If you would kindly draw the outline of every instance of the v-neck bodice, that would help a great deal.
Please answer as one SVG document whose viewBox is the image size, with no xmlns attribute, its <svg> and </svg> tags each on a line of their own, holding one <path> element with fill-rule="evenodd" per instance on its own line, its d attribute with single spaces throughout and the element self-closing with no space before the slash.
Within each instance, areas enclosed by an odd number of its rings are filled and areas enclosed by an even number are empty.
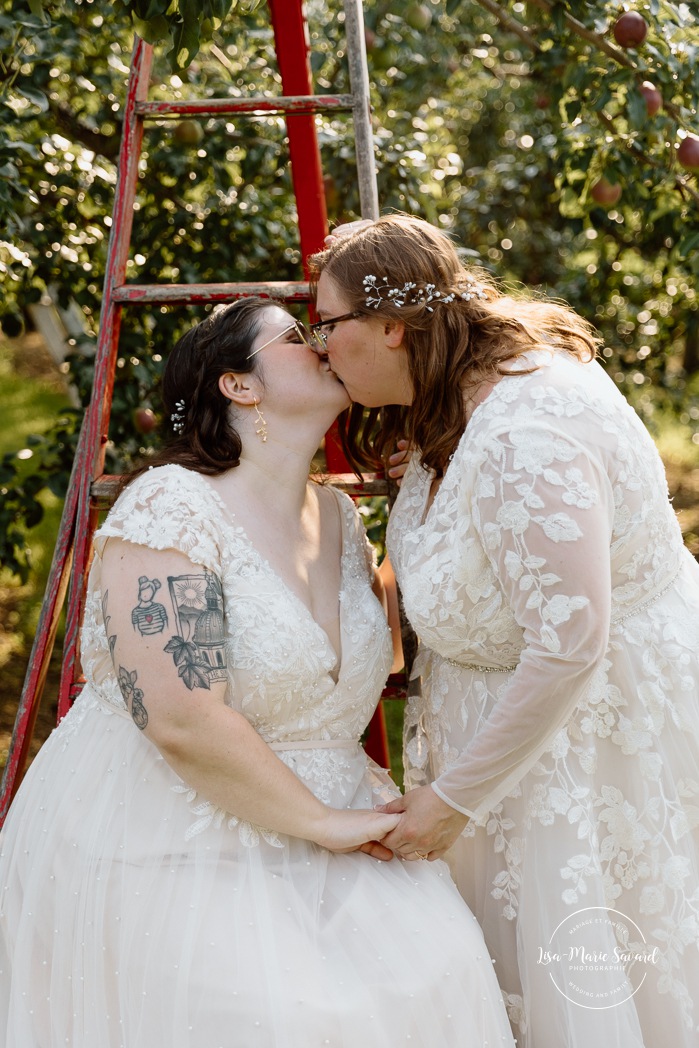
<svg viewBox="0 0 699 1048">
<path fill-rule="evenodd" d="M 255 545 L 244 526 L 240 524 L 233 510 L 229 508 L 214 487 L 202 476 L 203 483 L 209 487 L 223 514 L 240 541 L 248 544 L 251 558 L 257 561 L 260 571 L 276 579 L 289 598 L 291 604 L 297 606 L 300 618 L 307 618 L 315 628 L 320 641 L 326 645 L 334 658 L 333 667 L 328 671 L 337 684 L 342 665 L 342 640 L 343 594 L 345 579 L 347 532 L 347 522 L 338 499 L 339 493 L 335 488 L 329 488 L 336 502 L 341 531 L 340 568 L 340 578 L 337 603 L 339 623 L 339 651 L 333 644 L 329 634 L 316 619 L 308 606 L 270 561 Z"/>
<path fill-rule="evenodd" d="M 204 566 L 220 579 L 223 593 L 225 633 L 221 641 L 226 650 L 229 683 L 225 702 L 242 713 L 268 742 L 282 742 L 360 738 L 391 666 L 391 641 L 384 613 L 371 588 L 370 555 L 363 526 L 351 499 L 330 488 L 338 502 L 342 531 L 342 558 L 339 600 L 341 651 L 338 655 L 325 631 L 302 600 L 257 549 L 244 529 L 231 515 L 212 486 L 203 476 L 174 465 L 149 470 L 125 490 L 96 537 L 97 552 L 110 535 L 157 549 L 177 548 L 195 564 Z M 86 674 L 112 706 L 124 705 L 118 686 L 109 670 L 108 646 L 101 615 L 101 593 L 98 556 L 90 584 L 84 637 L 91 639 L 83 653 Z"/>
</svg>

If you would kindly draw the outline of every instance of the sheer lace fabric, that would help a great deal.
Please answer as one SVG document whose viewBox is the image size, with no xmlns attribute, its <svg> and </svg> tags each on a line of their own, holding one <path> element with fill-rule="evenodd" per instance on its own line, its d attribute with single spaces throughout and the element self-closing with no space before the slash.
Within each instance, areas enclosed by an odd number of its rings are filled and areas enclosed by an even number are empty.
<svg viewBox="0 0 699 1048">
<path fill-rule="evenodd" d="M 474 413 L 427 515 L 425 511 L 431 476 L 412 462 L 390 520 L 388 542 L 408 615 L 422 643 L 413 673 L 422 678 L 422 694 L 410 699 L 406 728 L 406 761 L 411 785 L 429 783 L 444 800 L 473 818 L 449 859 L 458 884 L 482 923 L 524 1048 L 591 1044 L 593 1036 L 622 1047 L 658 1044 L 671 1031 L 677 1045 L 699 1044 L 699 568 L 686 550 L 670 504 L 662 465 L 647 432 L 599 366 L 540 352 L 536 373 L 504 378 Z M 597 1014 L 571 1005 L 536 964 L 537 953 L 566 914 L 594 905 L 615 907 L 638 923 L 660 959 L 630 1004 Z"/>
<path fill-rule="evenodd" d="M 182 781 L 132 722 L 114 677 L 102 610 L 101 553 L 109 536 L 157 549 L 174 548 L 218 575 L 223 585 L 230 680 L 226 702 L 244 714 L 284 761 L 323 801 L 336 807 L 370 807 L 397 793 L 389 777 L 366 757 L 358 742 L 379 695 L 392 657 L 384 614 L 371 592 L 364 532 L 350 500 L 336 491 L 344 535 L 341 605 L 341 660 L 309 613 L 253 546 L 244 531 L 228 518 L 206 479 L 173 466 L 145 473 L 122 495 L 97 536 L 82 637 L 82 657 L 87 683 L 75 705 L 32 763 L 1 834 L 0 860 L 0 1041 L 25 1048 L 304 1048 L 317 1045 L 380 1048 L 392 1043 L 432 1046 L 513 1044 L 501 997 L 479 927 L 459 897 L 443 864 L 379 862 L 361 854 L 334 855 L 308 842 L 251 824 L 212 804 Z"/>
</svg>

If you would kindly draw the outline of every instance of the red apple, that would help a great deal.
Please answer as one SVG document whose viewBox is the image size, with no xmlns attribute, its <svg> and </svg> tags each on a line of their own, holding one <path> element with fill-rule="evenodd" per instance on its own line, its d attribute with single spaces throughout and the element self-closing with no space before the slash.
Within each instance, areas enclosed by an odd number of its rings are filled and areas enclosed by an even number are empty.
<svg viewBox="0 0 699 1048">
<path fill-rule="evenodd" d="M 688 170 L 694 173 L 699 173 L 699 137 L 692 135 L 688 135 L 680 144 L 677 151 L 677 158 L 680 164 Z"/>
<path fill-rule="evenodd" d="M 151 409 L 142 407 L 134 410 L 132 414 L 133 425 L 138 432 L 145 435 L 151 433 L 157 426 L 157 420 L 154 413 Z"/>
<path fill-rule="evenodd" d="M 637 12 L 626 12 L 618 18 L 613 27 L 613 34 L 617 43 L 624 48 L 634 48 L 643 43 L 646 37 L 648 27 L 644 17 Z"/>
<path fill-rule="evenodd" d="M 534 102 L 536 108 L 543 110 L 549 108 L 551 104 L 551 99 L 549 95 L 544 93 L 536 95 Z"/>
<path fill-rule="evenodd" d="M 620 184 L 616 183 L 610 183 L 606 178 L 602 177 L 593 185 L 590 191 L 590 195 L 595 202 L 606 207 L 609 207 L 617 203 L 621 195 L 622 189 Z"/>
<path fill-rule="evenodd" d="M 659 90 L 653 84 L 648 81 L 644 81 L 639 89 L 640 93 L 645 99 L 648 115 L 652 117 L 661 109 L 663 102 L 662 96 Z"/>
</svg>

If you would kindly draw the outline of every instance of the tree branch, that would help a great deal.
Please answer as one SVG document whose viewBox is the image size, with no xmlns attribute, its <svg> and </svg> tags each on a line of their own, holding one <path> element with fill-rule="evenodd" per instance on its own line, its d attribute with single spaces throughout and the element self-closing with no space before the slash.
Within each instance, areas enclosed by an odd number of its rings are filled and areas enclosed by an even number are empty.
<svg viewBox="0 0 699 1048">
<path fill-rule="evenodd" d="M 590 30 L 572 16 L 565 14 L 564 19 L 569 28 L 578 35 L 594 45 L 617 62 L 635 72 L 638 82 L 642 81 L 643 74 L 638 68 L 620 49 L 609 43 L 600 35 Z M 663 102 L 663 110 L 676 120 L 680 126 L 684 126 L 679 109 L 671 103 Z M 548 13 L 552 11 L 552 4 L 547 0 L 530 0 L 531 4 Z"/>
<path fill-rule="evenodd" d="M 638 72 L 637 66 L 618 48 L 611 44 L 600 35 L 591 30 L 566 12 L 563 17 L 566 24 L 575 34 L 592 43 L 599 49 L 620 64 Z M 548 0 L 528 0 L 532 4 L 550 15 L 553 5 Z"/>
<path fill-rule="evenodd" d="M 528 29 L 510 15 L 494 0 L 476 0 L 480 5 L 494 15 L 503 26 L 517 36 L 529 47 L 535 51 L 540 51 L 539 46 L 535 39 Z"/>
</svg>

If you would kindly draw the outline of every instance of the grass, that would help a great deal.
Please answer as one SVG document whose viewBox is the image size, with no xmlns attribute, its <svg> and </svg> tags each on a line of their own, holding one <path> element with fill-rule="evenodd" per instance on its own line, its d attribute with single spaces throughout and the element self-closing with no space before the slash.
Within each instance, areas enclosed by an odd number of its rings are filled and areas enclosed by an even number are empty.
<svg viewBox="0 0 699 1048">
<path fill-rule="evenodd" d="M 20 695 L 30 649 L 36 630 L 60 519 L 61 502 L 47 491 L 40 496 L 45 512 L 43 519 L 29 534 L 33 574 L 25 586 L 6 570 L 0 570 L 0 767 L 4 764 L 17 705 Z M 15 340 L 0 340 L 0 386 L 2 390 L 2 409 L 0 413 L 0 454 L 23 449 L 28 434 L 43 433 L 68 402 L 63 379 L 37 335 Z M 37 726 L 35 749 L 55 721 L 50 693 L 57 676 L 57 660 L 54 660 L 47 688 L 47 698 Z"/>
</svg>

